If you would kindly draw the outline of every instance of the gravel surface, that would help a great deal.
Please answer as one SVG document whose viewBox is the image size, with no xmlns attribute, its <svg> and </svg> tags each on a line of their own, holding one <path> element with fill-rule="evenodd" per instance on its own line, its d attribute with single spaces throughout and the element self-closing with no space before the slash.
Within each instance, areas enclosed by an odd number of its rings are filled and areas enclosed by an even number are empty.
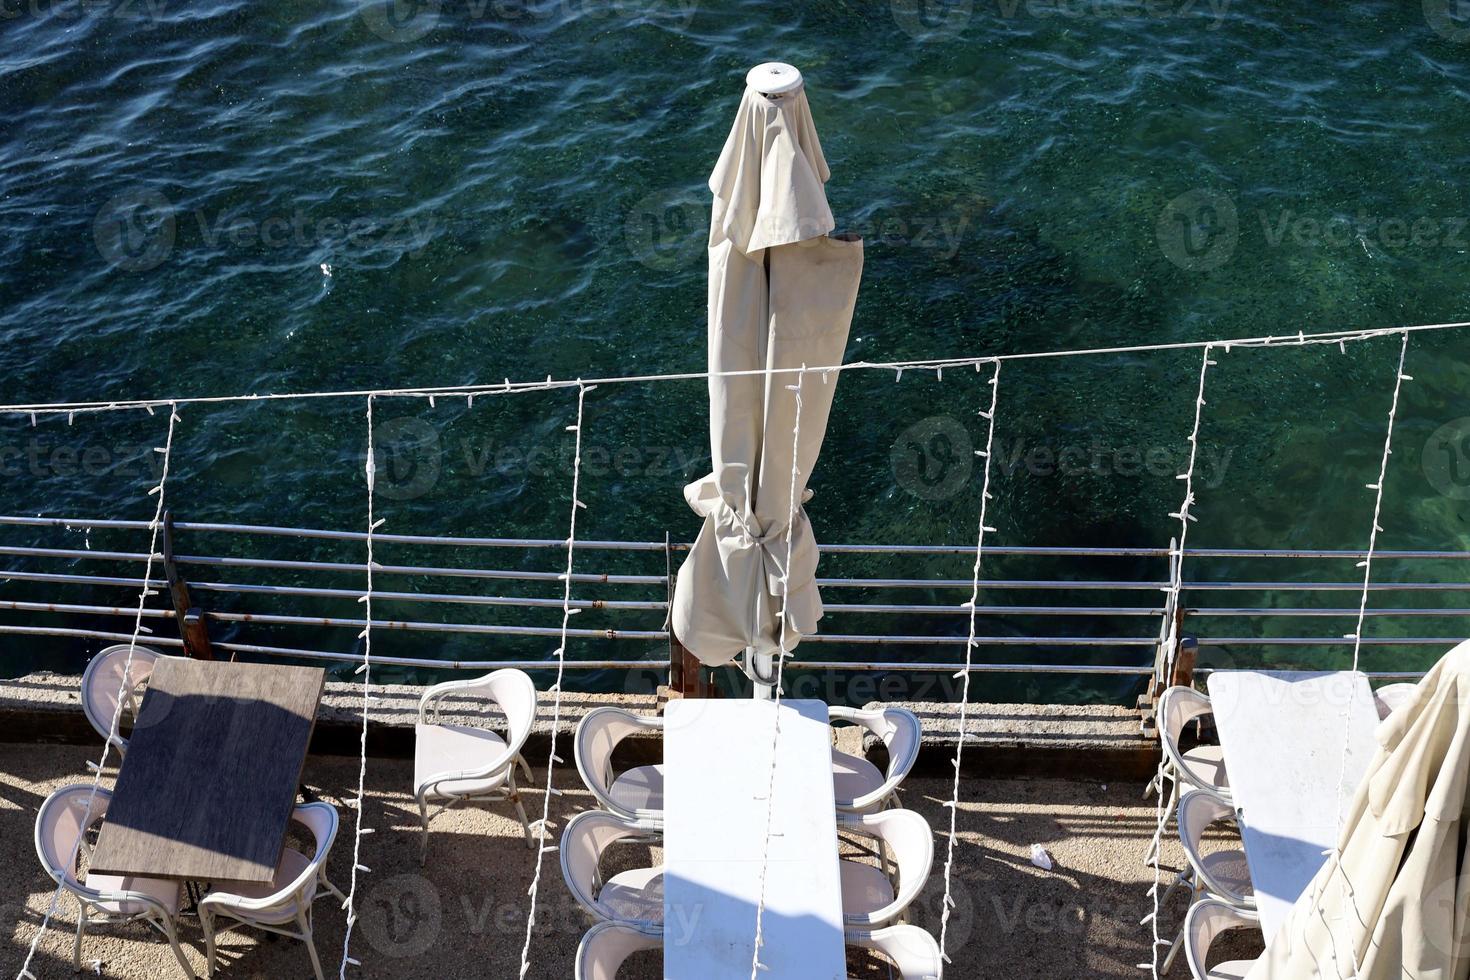
<svg viewBox="0 0 1470 980">
<path fill-rule="evenodd" d="M 1151 906 L 1145 892 L 1151 874 L 1140 858 L 1153 824 L 1155 804 L 1140 799 L 1140 786 L 1079 781 L 966 779 L 963 786 L 955 864 L 956 909 L 950 924 L 951 978 L 1010 978 L 1139 977 L 1151 937 L 1139 921 Z M 504 805 L 446 812 L 435 819 L 427 866 L 419 866 L 418 817 L 410 794 L 411 762 L 370 758 L 366 818 L 376 832 L 362 839 L 362 863 L 373 870 L 359 879 L 360 913 L 351 952 L 364 966 L 349 973 L 369 977 L 517 977 L 535 852 L 526 848 L 519 826 Z M 0 975 L 15 976 L 53 892 L 31 844 L 35 812 L 46 795 L 61 784 L 86 781 L 85 761 L 97 754 L 82 747 L 0 743 L 0 857 L 5 873 L 3 927 L 12 938 L 0 952 Z M 576 945 L 587 924 L 564 886 L 556 853 L 548 852 L 544 865 L 529 977 L 571 978 Z M 106 977 L 149 979 L 182 975 L 166 944 L 143 926 L 100 927 L 83 942 L 84 967 Z M 310 964 L 299 942 L 243 932 L 223 940 L 221 976 L 267 980 L 311 977 Z M 938 934 L 949 781 L 915 777 L 906 782 L 905 805 L 923 813 L 937 832 L 936 861 L 929 883 L 913 910 L 913 920 Z M 349 877 L 352 814 L 342 803 L 356 783 L 356 759 L 312 756 L 307 762 L 305 782 L 343 813 L 343 825 L 328 872 L 345 891 Z M 76 904 L 64 897 L 31 965 L 37 978 L 69 976 Z M 317 945 L 330 976 L 342 958 L 344 914 L 326 899 L 316 905 Z M 555 784 L 567 791 L 551 801 L 555 832 L 591 801 L 571 767 L 560 766 Z M 202 977 L 204 944 L 196 921 L 185 918 L 181 938 Z M 629 962 L 620 977 L 658 977 L 658 956 L 649 953 Z M 883 966 L 852 951 L 849 969 L 856 977 L 887 977 Z M 657 861 L 657 854 L 628 845 L 620 856 L 632 866 Z M 1031 866 L 1031 845 L 1042 844 L 1055 864 L 1049 872 Z M 1165 911 L 1164 926 L 1177 927 L 1185 906 L 1178 893 Z M 539 815 L 544 796 L 536 786 L 527 791 L 527 810 Z M 1165 847 L 1165 863 L 1183 861 L 1177 847 Z M 1182 961 L 1172 975 L 1188 975 Z"/>
</svg>

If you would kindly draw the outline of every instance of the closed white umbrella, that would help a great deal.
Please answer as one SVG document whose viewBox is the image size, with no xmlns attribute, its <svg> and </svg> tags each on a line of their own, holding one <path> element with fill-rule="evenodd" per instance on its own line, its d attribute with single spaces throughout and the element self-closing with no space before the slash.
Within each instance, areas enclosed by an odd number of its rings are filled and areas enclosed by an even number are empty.
<svg viewBox="0 0 1470 980">
<path fill-rule="evenodd" d="M 1413 699 L 1395 710 L 1376 730 L 1380 748 L 1352 802 L 1339 843 L 1341 858 L 1327 861 L 1248 975 L 1249 980 L 1311 980 L 1315 978 L 1462 980 L 1470 975 L 1470 877 L 1463 852 L 1470 798 L 1470 643 L 1455 646 L 1422 680 Z"/>
<path fill-rule="evenodd" d="M 840 372 L 802 376 L 798 431 L 797 373 L 775 373 L 785 369 L 839 365 L 844 354 L 862 268 L 862 241 L 854 237 L 829 236 L 835 225 L 822 187 L 829 176 L 799 71 L 789 65 L 769 64 L 752 69 L 733 127 L 708 184 L 714 196 L 709 244 L 708 349 L 712 474 L 685 487 L 685 499 L 705 522 L 677 577 L 671 621 L 677 638 L 706 665 L 723 666 L 747 648 L 759 659 L 782 648 L 782 595 L 787 588 L 785 649 L 815 630 L 823 609 L 815 583 L 818 550 L 803 506 L 791 507 L 793 451 L 795 455 L 797 500 L 808 500 L 807 482 L 819 454 Z"/>
</svg>

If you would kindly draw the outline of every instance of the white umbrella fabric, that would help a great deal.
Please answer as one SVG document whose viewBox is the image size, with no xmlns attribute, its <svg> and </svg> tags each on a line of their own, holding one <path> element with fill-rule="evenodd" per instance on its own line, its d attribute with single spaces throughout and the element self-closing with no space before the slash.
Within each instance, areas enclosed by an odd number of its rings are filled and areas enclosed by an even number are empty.
<svg viewBox="0 0 1470 980">
<path fill-rule="evenodd" d="M 823 186 L 829 175 L 799 71 L 780 64 L 753 68 L 732 129 L 708 185 L 714 195 L 709 243 L 708 352 L 712 473 L 684 489 L 685 500 L 705 522 L 678 575 L 672 611 L 674 635 L 706 665 L 722 666 L 747 649 L 766 657 L 782 648 L 781 608 L 785 597 L 785 650 L 815 630 L 823 609 L 814 578 L 819 552 L 803 506 L 812 494 L 806 488 L 823 441 L 840 372 L 802 374 L 798 431 L 797 373 L 781 370 L 839 365 L 845 349 L 862 269 L 861 239 L 829 235 L 835 226 Z M 792 521 L 793 452 L 795 456 L 797 507 Z"/>
<path fill-rule="evenodd" d="M 1398 980 L 1405 977 L 1462 980 L 1470 975 L 1470 876 L 1464 844 L 1470 810 L 1470 640 L 1452 649 L 1422 680 L 1412 701 L 1396 709 L 1376 730 L 1379 749 L 1352 802 L 1339 843 L 1341 859 L 1329 858 L 1247 977 L 1251 980 L 1307 980 L 1356 976 L 1362 980 Z"/>
</svg>

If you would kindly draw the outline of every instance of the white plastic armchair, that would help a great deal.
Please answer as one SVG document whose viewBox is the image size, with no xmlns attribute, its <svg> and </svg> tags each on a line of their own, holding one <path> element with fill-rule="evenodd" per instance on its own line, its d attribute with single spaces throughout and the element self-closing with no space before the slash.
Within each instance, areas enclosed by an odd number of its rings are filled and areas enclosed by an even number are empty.
<svg viewBox="0 0 1470 980">
<path fill-rule="evenodd" d="M 600 866 L 602 856 L 613 843 L 629 838 L 646 839 L 661 832 L 651 821 L 631 820 L 620 815 L 600 810 L 589 810 L 576 815 L 567 823 L 562 836 L 559 852 L 564 879 L 573 897 L 595 920 L 620 922 L 647 929 L 661 929 L 663 914 L 662 867 L 651 867 L 626 870 L 603 881 Z"/>
<path fill-rule="evenodd" d="M 1374 691 L 1375 704 L 1380 720 L 1386 719 L 1391 713 L 1411 703 L 1417 696 L 1418 684 L 1405 682 L 1386 685 Z"/>
<path fill-rule="evenodd" d="M 592 927 L 584 936 L 578 948 L 574 974 L 575 980 L 615 980 L 619 969 L 629 956 L 639 951 L 662 948 L 663 936 L 660 931 L 614 922 L 600 922 Z"/>
<path fill-rule="evenodd" d="M 840 862 L 844 917 L 847 927 L 872 928 L 886 925 L 899 919 L 921 891 L 927 880 L 933 862 L 933 832 L 923 817 L 914 811 L 898 809 L 869 814 L 842 814 L 838 818 L 839 829 L 875 839 L 881 844 L 882 868 L 846 858 Z M 894 875 L 889 874 L 890 856 Z"/>
<path fill-rule="evenodd" d="M 179 881 L 89 874 L 78 880 L 75 861 L 78 854 L 89 854 L 86 832 L 103 820 L 112 796 L 106 789 L 96 788 L 89 818 L 86 811 L 93 788 L 90 784 L 73 784 L 58 789 L 40 805 L 35 828 L 35 848 L 43 866 L 53 880 L 77 899 L 79 905 L 78 924 L 72 957 L 74 970 L 81 970 L 81 944 L 89 924 L 111 924 L 144 921 L 162 934 L 168 941 L 187 978 L 197 977 L 183 953 L 176 930 L 181 894 Z"/>
<path fill-rule="evenodd" d="M 884 743 L 888 753 L 887 771 L 883 772 L 864 758 L 833 750 L 833 774 L 837 808 L 842 812 L 867 813 L 882 809 L 888 805 L 901 806 L 896 791 L 917 760 L 922 737 L 922 727 L 917 715 L 905 709 L 892 707 L 873 710 L 833 707 L 829 709 L 830 721 L 860 726 Z"/>
<path fill-rule="evenodd" d="M 871 931 L 848 931 L 845 940 L 848 946 L 876 950 L 889 959 L 897 969 L 900 980 L 939 980 L 942 968 L 942 956 L 938 943 L 929 932 L 917 926 L 904 924 L 891 926 Z"/>
<path fill-rule="evenodd" d="M 1207 896 L 1240 909 L 1254 910 L 1255 902 L 1246 855 L 1241 848 L 1226 848 L 1204 853 L 1203 838 L 1208 828 L 1216 822 L 1235 819 L 1235 812 L 1230 802 L 1208 791 L 1192 789 L 1182 795 L 1178 808 L 1177 823 L 1180 841 L 1188 862 L 1188 867 L 1181 871 L 1160 900 L 1161 905 L 1177 887 L 1189 888 L 1191 905 Z M 1186 931 L 1181 927 L 1163 963 L 1163 970 L 1168 971 L 1184 941 Z"/>
<path fill-rule="evenodd" d="M 1216 938 L 1223 932 L 1237 928 L 1258 928 L 1258 919 L 1255 913 L 1237 908 L 1216 899 L 1204 899 L 1191 907 L 1185 921 L 1185 943 L 1186 955 L 1194 980 L 1243 980 L 1254 964 L 1255 960 L 1237 960 L 1220 963 L 1211 969 L 1207 967 L 1209 950 Z"/>
<path fill-rule="evenodd" d="M 444 801 L 437 813 L 466 800 L 511 801 L 522 826 L 528 849 L 533 846 L 531 828 L 515 782 L 515 769 L 519 765 L 529 783 L 532 771 L 520 753 L 536 718 L 537 696 L 533 681 L 520 670 L 502 669 L 479 678 L 447 682 L 430 687 L 421 698 L 416 733 L 414 784 L 423 833 L 420 863 L 426 859 L 429 839 L 430 801 Z M 451 695 L 480 695 L 493 701 L 506 716 L 507 731 L 504 737 L 489 729 L 440 722 L 441 701 Z"/>
<path fill-rule="evenodd" d="M 1214 712 L 1208 696 L 1189 687 L 1177 686 L 1168 689 L 1162 695 L 1158 712 L 1160 734 L 1166 761 L 1165 775 L 1174 782 L 1174 793 L 1169 805 L 1171 809 L 1180 791 L 1180 782 L 1211 792 L 1226 799 L 1230 798 L 1229 784 L 1220 745 L 1200 745 L 1186 751 L 1180 749 L 1180 738 L 1187 723 Z M 1156 778 L 1153 787 L 1163 791 Z"/>
<path fill-rule="evenodd" d="M 641 733 L 663 733 L 664 721 L 662 717 L 639 715 L 616 707 L 601 707 L 588 712 L 577 727 L 575 742 L 575 760 L 582 780 L 602 808 L 630 819 L 661 822 L 663 815 L 664 770 L 662 765 L 639 766 L 615 775 L 611 762 L 613 751 L 624 738 Z"/>
<path fill-rule="evenodd" d="M 81 683 L 81 700 L 84 713 L 92 727 L 124 755 L 128 746 L 128 739 L 112 731 L 114 719 L 129 715 L 136 718 L 143 690 L 161 654 L 149 648 L 138 646 L 132 648 L 131 663 L 129 660 L 130 644 L 118 644 L 102 650 L 86 666 Z M 120 690 L 123 698 L 123 715 L 119 716 L 117 709 Z M 124 685 L 125 668 L 129 678 Z"/>
<path fill-rule="evenodd" d="M 206 938 L 207 975 L 212 977 L 216 965 L 218 936 L 223 932 L 247 926 L 301 940 L 306 944 L 317 980 L 323 980 L 323 971 L 314 943 L 312 924 L 312 904 L 323 894 L 329 893 L 343 901 L 347 898 L 326 877 L 325 863 L 338 830 L 338 816 L 335 808 L 323 801 L 297 805 L 291 818 L 310 832 L 316 844 L 310 857 L 290 847 L 284 849 L 273 880 L 267 884 L 245 888 L 211 890 L 198 904 L 199 919 Z"/>
</svg>

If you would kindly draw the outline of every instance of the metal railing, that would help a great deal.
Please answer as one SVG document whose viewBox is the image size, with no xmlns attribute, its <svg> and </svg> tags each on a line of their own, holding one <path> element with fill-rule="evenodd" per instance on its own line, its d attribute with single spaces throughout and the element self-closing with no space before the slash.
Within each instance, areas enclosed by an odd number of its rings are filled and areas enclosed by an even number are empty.
<svg viewBox="0 0 1470 980">
<path fill-rule="evenodd" d="M 981 579 L 981 593 L 993 601 L 976 609 L 988 631 L 974 639 L 979 647 L 1134 651 L 1109 663 L 976 662 L 974 672 L 1148 676 L 1166 614 L 1168 547 L 996 547 L 986 554 L 1020 560 L 1122 561 L 1131 569 L 1157 562 L 1161 575 L 1136 577 Z M 1344 580 L 1191 580 L 1184 583 L 1182 612 L 1202 648 L 1350 648 L 1342 630 L 1308 629 L 1305 624 L 1357 617 L 1357 607 L 1299 605 L 1317 593 L 1359 593 L 1363 584 L 1346 573 L 1365 555 L 1351 550 L 1187 548 L 1191 574 L 1222 560 L 1237 564 L 1253 560 L 1344 564 Z M 963 648 L 966 638 L 970 577 L 819 577 L 831 618 L 899 617 L 925 631 L 880 628 L 825 632 L 806 638 L 796 667 L 858 672 L 954 672 L 963 658 L 827 657 L 821 651 L 837 647 Z M 142 578 L 98 572 L 100 566 L 137 566 L 149 561 L 146 553 L 1 543 L 0 608 L 22 621 L 0 621 L 0 634 L 128 641 L 137 601 L 50 601 L 51 592 L 83 587 L 96 591 L 142 589 Z M 376 580 L 415 579 L 425 587 L 375 590 L 374 600 L 415 608 L 452 606 L 529 613 L 562 609 L 561 597 L 498 593 L 561 583 L 561 573 L 483 557 L 564 553 L 565 540 L 374 534 L 379 554 L 418 548 L 448 549 L 471 564 L 374 564 Z M 667 643 L 669 572 L 687 545 L 664 542 L 577 540 L 578 565 L 596 565 L 598 555 L 659 566 L 645 571 L 574 571 L 574 610 L 604 616 L 609 626 L 571 628 L 570 638 L 646 645 Z M 180 552 L 172 558 L 188 575 L 189 590 L 228 598 L 221 601 L 307 600 L 356 606 L 363 590 L 322 583 L 321 579 L 353 580 L 367 572 L 362 562 Z M 1370 583 L 1372 594 L 1431 594 L 1435 605 L 1368 608 L 1377 635 L 1363 637 L 1364 646 L 1448 649 L 1464 636 L 1402 635 L 1394 629 L 1426 619 L 1470 617 L 1470 582 L 1425 575 Z M 272 538 L 331 547 L 366 542 L 363 532 L 179 521 L 172 528 L 191 542 L 220 535 L 239 545 Z M 237 634 L 247 627 L 360 632 L 367 622 L 359 617 L 205 608 L 204 619 Z M 373 619 L 373 630 L 497 637 L 560 638 L 561 627 L 513 622 L 461 622 L 414 618 Z M 973 557 L 973 545 L 826 544 L 821 547 L 828 564 L 853 556 L 943 560 Z M 332 640 L 309 646 L 281 646 L 235 639 L 213 643 L 229 653 L 351 663 L 361 659 Z M 0 516 L 0 526 L 48 531 L 146 532 L 148 522 Z M 480 670 L 549 665 L 537 659 L 450 659 L 374 655 L 373 662 L 406 667 Z M 1112 594 L 1154 593 L 1158 603 L 994 603 L 995 595 L 1016 592 Z M 1375 561 L 1400 562 L 1399 570 L 1423 572 L 1429 564 L 1470 560 L 1470 551 L 1376 551 Z M 663 652 L 650 656 L 567 660 L 569 670 L 667 669 Z M 1137 621 L 1139 628 L 1124 636 L 1059 631 L 1051 619 L 1091 626 Z M 1261 605 L 1212 606 L 1203 600 L 1212 593 L 1261 594 Z M 2 586 L 22 582 L 46 587 L 46 598 L 8 596 Z M 928 590 L 935 602 L 896 602 L 884 593 Z M 1369 671 L 1376 678 L 1411 678 L 1423 672 L 1410 666 Z M 147 625 L 178 618 L 174 609 L 149 606 L 143 613 Z M 147 643 L 178 648 L 183 641 L 150 625 Z M 76 623 L 113 617 L 126 621 L 126 632 Z M 266 575 L 313 581 L 286 583 L 219 580 Z M 1268 625 L 1276 621 L 1300 622 L 1292 635 L 1277 635 Z M 604 589 L 642 591 L 638 597 L 588 597 Z M 1206 629 L 1222 619 L 1237 624 L 1226 634 Z M 486 593 L 472 591 L 479 582 L 494 586 Z"/>
</svg>

